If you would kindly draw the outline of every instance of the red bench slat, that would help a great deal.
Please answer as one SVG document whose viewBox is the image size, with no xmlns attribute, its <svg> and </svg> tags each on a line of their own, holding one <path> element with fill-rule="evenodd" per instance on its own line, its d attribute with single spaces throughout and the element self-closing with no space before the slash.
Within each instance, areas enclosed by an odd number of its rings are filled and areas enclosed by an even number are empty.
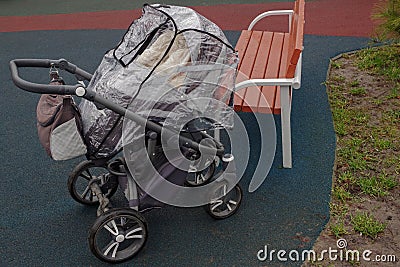
<svg viewBox="0 0 400 267">
<path fill-rule="evenodd" d="M 269 55 L 266 71 L 264 77 L 267 78 L 277 78 L 279 74 L 280 65 L 281 65 L 282 50 L 284 39 L 284 33 L 273 33 L 273 37 L 271 46 L 270 51 L 270 57 Z M 272 113 L 275 109 L 276 102 L 277 86 L 263 86 L 261 89 L 263 98 L 261 96 L 259 103 L 258 112 L 263 113 Z"/>
<path fill-rule="evenodd" d="M 237 50 L 239 58 L 240 58 L 238 66 L 238 69 L 240 69 L 243 61 L 242 60 L 244 57 L 249 42 L 251 37 L 251 31 L 242 31 L 242 32 L 238 40 L 237 44 L 235 48 Z M 245 87 L 244 89 L 238 90 L 234 95 L 234 110 L 236 111 L 240 111 L 245 93 Z M 237 82 L 238 82 L 248 79 L 248 77 L 244 77 L 239 71 L 237 79 L 236 83 Z"/>
<path fill-rule="evenodd" d="M 289 48 L 290 37 L 289 33 L 285 33 L 284 36 L 284 41 L 283 45 L 282 52 L 281 64 L 278 77 L 280 78 L 284 78 L 286 77 L 286 73 Z M 276 114 L 280 114 L 281 111 L 280 90 L 277 89 L 277 91 L 273 113 Z"/>
<path fill-rule="evenodd" d="M 272 43 L 273 33 L 271 32 L 261 32 L 262 34 L 259 47 L 258 52 L 250 78 L 255 79 L 259 79 L 264 77 L 270 53 L 270 47 Z M 242 111 L 247 112 L 258 112 L 258 106 L 261 92 L 259 87 L 255 86 L 251 86 L 253 87 L 248 87 L 246 92 L 245 99 L 242 106 Z"/>
<path fill-rule="evenodd" d="M 251 75 L 257 55 L 262 35 L 262 31 L 250 31 L 250 37 L 248 40 L 248 44 L 246 45 L 245 42 L 247 39 L 248 34 L 246 32 L 244 39 L 241 43 L 238 42 L 237 48 L 240 44 L 240 49 L 246 51 L 242 55 L 238 54 L 241 60 L 241 63 L 239 69 L 241 73 L 240 76 L 249 79 Z M 243 110 L 243 103 L 246 98 L 246 93 L 247 95 L 248 88 L 243 88 L 237 92 L 236 101 L 234 98 L 234 109 L 238 111 L 239 110 Z M 245 44 L 247 49 L 242 49 Z M 250 109 L 246 111 L 251 111 Z"/>
<path fill-rule="evenodd" d="M 238 53 L 239 57 L 242 58 L 245 53 L 247 49 L 248 44 L 250 40 L 252 32 L 250 31 L 242 31 L 235 48 Z M 239 63 L 238 68 L 240 68 L 242 63 L 242 60 L 240 60 Z"/>
</svg>

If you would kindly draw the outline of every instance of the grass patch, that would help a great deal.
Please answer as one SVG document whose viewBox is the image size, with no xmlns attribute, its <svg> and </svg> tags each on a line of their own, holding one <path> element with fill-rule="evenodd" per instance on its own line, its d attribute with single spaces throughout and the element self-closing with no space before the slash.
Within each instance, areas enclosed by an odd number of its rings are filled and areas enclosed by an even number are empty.
<svg viewBox="0 0 400 267">
<path fill-rule="evenodd" d="M 331 60 L 330 61 L 331 67 L 336 69 L 340 69 L 342 66 L 339 62 Z"/>
<path fill-rule="evenodd" d="M 392 167 L 394 167 L 394 173 L 398 176 L 400 176 L 400 157 L 396 157 L 395 155 L 390 155 L 385 158 L 384 158 L 382 162 L 382 166 L 384 169 L 388 169 Z"/>
<path fill-rule="evenodd" d="M 366 95 L 366 91 L 364 87 L 354 87 L 356 88 L 352 88 L 350 91 L 350 93 L 354 96 L 364 96 Z"/>
<path fill-rule="evenodd" d="M 360 86 L 360 81 L 356 79 L 352 81 L 351 80 L 350 85 L 352 87 L 356 87 Z"/>
<path fill-rule="evenodd" d="M 357 171 L 363 171 L 367 169 L 368 168 L 368 164 L 367 157 L 362 153 L 354 153 L 350 158 L 348 162 L 348 164 L 350 168 L 350 170 Z"/>
<path fill-rule="evenodd" d="M 391 93 L 388 97 L 388 99 L 399 99 L 400 97 L 399 89 L 400 85 L 397 85 L 392 88 Z"/>
<path fill-rule="evenodd" d="M 330 225 L 330 230 L 333 235 L 337 238 L 339 238 L 343 236 L 344 235 L 349 234 L 349 233 L 346 229 L 343 221 L 340 221 L 340 222 Z"/>
<path fill-rule="evenodd" d="M 392 147 L 392 143 L 391 140 L 385 139 L 378 139 L 374 140 L 374 146 L 379 150 L 384 150 L 388 149 Z"/>
<path fill-rule="evenodd" d="M 360 187 L 362 192 L 365 194 L 376 197 L 382 197 L 388 195 L 389 191 L 398 185 L 397 181 L 394 177 L 390 176 L 386 176 L 385 174 L 382 174 L 377 177 L 376 176 L 368 177 L 364 177 L 357 180 L 358 187 L 359 185 Z"/>
<path fill-rule="evenodd" d="M 340 174 L 339 173 L 338 181 L 342 184 L 347 185 L 351 185 L 356 183 L 357 179 L 351 171 L 346 171 Z"/>
<path fill-rule="evenodd" d="M 336 218 L 344 218 L 346 214 L 347 216 L 348 211 L 348 207 L 346 205 L 342 205 L 335 203 L 330 203 L 330 207 L 331 215 Z"/>
<path fill-rule="evenodd" d="M 347 201 L 352 199 L 353 198 L 352 194 L 348 191 L 342 186 L 337 186 L 335 187 L 334 188 L 332 192 L 333 196 L 336 200 L 342 201 L 340 202 L 344 203 L 347 202 Z"/>
<path fill-rule="evenodd" d="M 379 233 L 383 232 L 386 228 L 386 224 L 379 221 L 372 215 L 364 212 L 365 213 L 357 213 L 353 218 L 352 216 L 351 222 L 355 231 L 360 233 L 373 239 L 375 239 Z"/>
<path fill-rule="evenodd" d="M 339 75 L 331 77 L 331 80 L 335 82 L 344 82 L 346 78 L 345 77 L 341 75 Z"/>
<path fill-rule="evenodd" d="M 361 70 L 366 70 L 371 72 L 375 74 L 382 75 L 394 81 L 399 82 L 400 80 L 400 44 L 395 44 L 395 45 L 379 47 L 368 48 L 360 51 L 357 55 L 358 60 L 357 65 Z"/>
<path fill-rule="evenodd" d="M 358 151 L 362 148 L 361 147 L 355 146 L 346 146 L 338 149 L 338 153 L 337 154 L 339 158 L 340 156 L 339 162 L 340 162 L 345 166 L 350 169 L 353 173 L 353 176 L 355 171 L 363 171 L 369 168 L 369 161 L 371 158 L 365 153 L 361 151 Z"/>
</svg>

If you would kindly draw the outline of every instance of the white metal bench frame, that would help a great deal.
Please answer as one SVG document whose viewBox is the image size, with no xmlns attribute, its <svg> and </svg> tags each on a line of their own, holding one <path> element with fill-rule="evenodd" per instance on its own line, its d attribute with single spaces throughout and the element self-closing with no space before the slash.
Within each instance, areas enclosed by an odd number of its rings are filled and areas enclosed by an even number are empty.
<svg viewBox="0 0 400 267">
<path fill-rule="evenodd" d="M 292 168 L 292 160 L 291 137 L 291 126 L 290 122 L 291 106 L 291 88 L 295 89 L 299 89 L 301 85 L 302 54 L 300 54 L 296 67 L 294 78 L 285 78 L 263 79 L 250 79 L 242 81 L 236 84 L 236 90 L 253 86 L 278 86 L 281 96 L 281 129 L 282 143 L 283 165 L 284 168 Z M 280 15 L 287 15 L 289 22 L 289 32 L 290 34 L 292 18 L 294 11 L 292 10 L 277 10 L 273 11 L 269 11 L 262 13 L 252 20 L 247 30 L 252 30 L 257 22 L 266 17 Z"/>
</svg>

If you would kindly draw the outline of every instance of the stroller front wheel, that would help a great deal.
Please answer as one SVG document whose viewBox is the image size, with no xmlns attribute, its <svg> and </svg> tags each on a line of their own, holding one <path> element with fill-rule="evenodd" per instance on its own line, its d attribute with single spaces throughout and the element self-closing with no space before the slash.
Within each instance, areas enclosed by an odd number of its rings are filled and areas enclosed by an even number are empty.
<svg viewBox="0 0 400 267">
<path fill-rule="evenodd" d="M 188 186 L 194 187 L 196 186 L 200 186 L 205 184 L 208 183 L 213 176 L 216 168 L 216 164 L 215 161 L 210 162 L 212 163 L 208 163 L 208 166 L 202 170 L 197 172 L 191 173 L 187 176 L 185 183 Z"/>
<path fill-rule="evenodd" d="M 121 208 L 119 209 L 112 209 L 98 217 L 90 230 L 88 239 L 90 248 L 93 254 L 98 258 L 103 261 L 111 263 L 116 263 L 125 261 L 136 255 L 145 245 L 147 238 L 147 223 L 143 216 L 138 212 L 132 209 Z"/>
<path fill-rule="evenodd" d="M 205 206 L 206 211 L 209 215 L 215 219 L 224 219 L 229 217 L 236 213 L 241 203 L 242 199 L 242 195 L 243 195 L 241 187 L 238 184 L 228 192 L 224 192 L 223 196 L 217 199 L 212 200 L 209 204 Z M 219 190 L 225 190 L 226 186 L 222 186 Z"/>
<path fill-rule="evenodd" d="M 90 160 L 85 160 L 76 166 L 69 176 L 68 183 L 68 189 L 73 199 L 79 203 L 87 205 L 96 205 L 99 201 L 96 195 L 91 191 L 90 184 L 94 182 L 98 183 L 104 194 L 108 198 L 112 196 L 116 191 L 118 187 L 117 179 L 109 173 L 108 169 L 104 166 L 96 166 L 94 162 Z"/>
</svg>

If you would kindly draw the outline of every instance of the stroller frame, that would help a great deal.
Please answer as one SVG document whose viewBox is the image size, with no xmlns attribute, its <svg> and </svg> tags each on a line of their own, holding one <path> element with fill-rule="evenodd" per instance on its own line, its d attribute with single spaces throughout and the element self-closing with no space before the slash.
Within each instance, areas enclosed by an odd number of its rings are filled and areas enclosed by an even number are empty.
<svg viewBox="0 0 400 267">
<path fill-rule="evenodd" d="M 213 155 L 215 161 L 209 166 L 206 174 L 200 179 L 195 178 L 195 181 L 186 181 L 185 186 L 198 186 L 212 181 L 216 182 L 220 197 L 210 199 L 210 203 L 205 206 L 207 212 L 215 219 L 222 219 L 232 216 L 238 209 L 242 199 L 242 191 L 239 185 L 234 185 L 228 193 L 227 186 L 223 179 L 218 180 L 227 169 L 234 168 L 233 156 L 225 151 L 224 147 L 220 140 L 219 128 L 215 128 L 215 137 L 210 136 L 204 131 L 199 131 L 200 139 L 209 139 L 212 144 L 201 143 L 152 121 L 146 119 L 104 97 L 100 96 L 94 92 L 85 88 L 84 80 L 91 81 L 92 75 L 64 59 L 55 60 L 45 59 L 16 59 L 9 62 L 12 79 L 16 86 L 26 91 L 41 94 L 74 95 L 91 101 L 99 108 L 107 108 L 128 119 L 134 121 L 147 129 L 148 137 L 147 153 L 152 156 L 156 151 L 156 140 L 158 136 L 167 139 L 178 134 L 180 147 L 184 148 L 194 155 L 201 152 L 207 155 Z M 112 208 L 109 199 L 115 192 L 119 184 L 118 179 L 129 174 L 124 159 L 119 158 L 112 160 L 112 158 L 89 159 L 78 164 L 71 173 L 68 182 L 68 188 L 74 200 L 82 204 L 90 205 L 99 203 L 97 218 L 90 229 L 88 238 L 90 248 L 94 255 L 103 261 L 114 263 L 125 261 L 136 255 L 145 245 L 147 238 L 147 224 L 145 219 L 139 211 L 132 208 Z M 75 85 L 66 85 L 40 84 L 27 81 L 20 77 L 18 68 L 55 68 L 64 70 L 74 75 L 79 82 Z M 87 179 L 87 185 L 85 194 L 78 193 L 75 187 L 76 179 L 83 176 Z M 88 170 L 95 167 L 102 167 L 106 169 L 106 173 L 98 176 L 92 176 Z M 105 236 L 109 239 L 105 246 L 99 240 Z M 221 167 L 217 174 L 213 174 L 217 166 L 221 162 Z M 81 174 L 86 171 L 90 177 Z M 188 171 L 196 174 L 196 169 Z"/>
</svg>

